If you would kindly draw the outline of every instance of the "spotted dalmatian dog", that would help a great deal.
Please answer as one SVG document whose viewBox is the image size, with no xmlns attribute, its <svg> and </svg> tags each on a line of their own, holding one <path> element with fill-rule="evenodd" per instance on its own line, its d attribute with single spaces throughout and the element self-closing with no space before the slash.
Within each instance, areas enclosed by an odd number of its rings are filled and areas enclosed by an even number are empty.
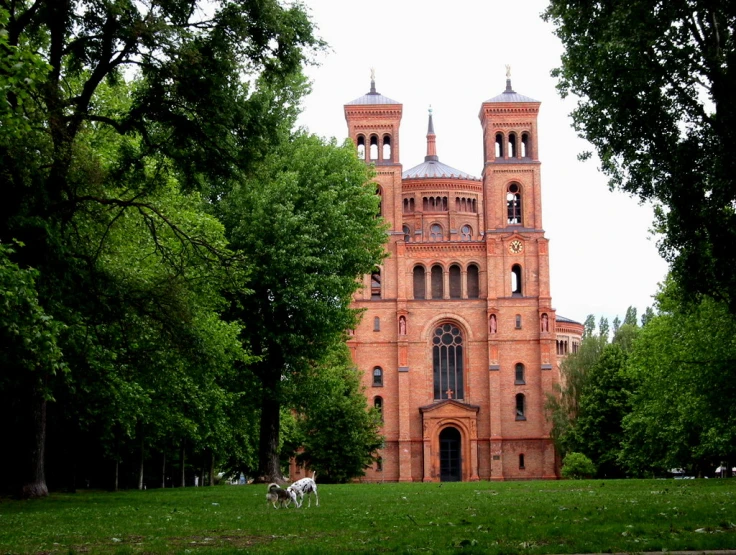
<svg viewBox="0 0 736 555">
<path fill-rule="evenodd" d="M 315 481 L 315 474 L 313 471 L 313 476 L 300 479 L 287 488 L 287 490 L 293 493 L 298 499 L 296 502 L 297 509 L 301 507 L 303 502 L 304 496 L 307 495 L 309 503 L 307 507 L 311 507 L 311 494 L 314 494 L 316 501 L 316 506 L 319 506 L 319 501 L 317 489 L 317 485 Z"/>
</svg>

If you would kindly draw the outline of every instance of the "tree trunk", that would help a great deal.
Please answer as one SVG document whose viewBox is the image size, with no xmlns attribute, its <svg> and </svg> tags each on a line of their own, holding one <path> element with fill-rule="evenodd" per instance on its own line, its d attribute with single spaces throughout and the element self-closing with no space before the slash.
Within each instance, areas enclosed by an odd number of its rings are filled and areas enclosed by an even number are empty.
<svg viewBox="0 0 736 555">
<path fill-rule="evenodd" d="M 256 481 L 266 483 L 270 482 L 283 483 L 284 479 L 280 472 L 279 449 L 280 421 L 279 380 L 280 374 L 276 373 L 275 380 L 270 376 L 263 380 L 263 391 L 259 443 L 259 471 Z"/>
<path fill-rule="evenodd" d="M 165 490 L 166 484 L 166 455 L 165 451 L 162 451 L 162 460 L 163 458 L 162 467 L 162 477 L 161 488 Z"/>
<path fill-rule="evenodd" d="M 144 439 L 143 428 L 141 425 L 140 458 L 139 470 L 138 483 L 138 489 L 143 491 L 144 487 Z"/>
<path fill-rule="evenodd" d="M 48 490 L 45 480 L 45 462 L 46 418 L 47 402 L 42 393 L 37 390 L 33 392 L 30 407 L 32 427 L 32 437 L 28 452 L 27 475 L 21 488 L 21 497 L 26 498 L 33 498 L 44 497 L 48 495 Z"/>
<path fill-rule="evenodd" d="M 180 461 L 181 469 L 180 486 L 185 488 L 185 442 L 183 439 L 180 448 Z"/>
<path fill-rule="evenodd" d="M 209 470 L 210 479 L 209 483 L 210 487 L 215 485 L 214 473 L 215 469 L 215 456 L 214 451 L 211 451 L 210 465 Z"/>
<path fill-rule="evenodd" d="M 119 460 L 116 459 L 114 465 L 114 482 L 113 491 L 117 492 L 118 490 L 119 492 Z"/>
</svg>

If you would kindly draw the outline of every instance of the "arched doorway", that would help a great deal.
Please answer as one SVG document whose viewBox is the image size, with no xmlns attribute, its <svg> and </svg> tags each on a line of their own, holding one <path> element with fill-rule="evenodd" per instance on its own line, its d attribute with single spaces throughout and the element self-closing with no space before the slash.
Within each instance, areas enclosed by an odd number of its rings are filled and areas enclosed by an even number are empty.
<svg viewBox="0 0 736 555">
<path fill-rule="evenodd" d="M 461 434 L 455 427 L 447 427 L 441 431 L 439 436 L 440 450 L 440 481 L 447 482 L 462 481 L 461 439 Z"/>
</svg>

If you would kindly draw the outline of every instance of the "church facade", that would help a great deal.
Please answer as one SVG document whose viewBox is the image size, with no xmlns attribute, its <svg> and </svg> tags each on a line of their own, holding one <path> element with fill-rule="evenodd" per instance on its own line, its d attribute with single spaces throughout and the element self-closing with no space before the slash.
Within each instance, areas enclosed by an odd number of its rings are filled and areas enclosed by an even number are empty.
<svg viewBox="0 0 736 555">
<path fill-rule="evenodd" d="M 364 481 L 455 481 L 557 478 L 558 463 L 544 411 L 546 395 L 560 379 L 558 362 L 579 344 L 583 325 L 556 315 L 550 292 L 548 241 L 542 227 L 541 180 L 537 126 L 540 102 L 514 92 L 508 79 L 505 92 L 481 103 L 479 116 L 483 134 L 484 163 L 480 179 L 440 162 L 430 112 L 426 156 L 421 164 L 404 171 L 400 157 L 402 104 L 378 93 L 372 80 L 370 92 L 344 105 L 349 135 L 365 162 L 375 166 L 382 216 L 389 225 L 386 260 L 364 279 L 364 286 L 356 295 L 353 306 L 364 311 L 361 323 L 350 335 L 348 343 L 356 366 L 363 371 L 368 402 L 382 411 L 384 443 L 377 464 L 367 470 Z"/>
</svg>

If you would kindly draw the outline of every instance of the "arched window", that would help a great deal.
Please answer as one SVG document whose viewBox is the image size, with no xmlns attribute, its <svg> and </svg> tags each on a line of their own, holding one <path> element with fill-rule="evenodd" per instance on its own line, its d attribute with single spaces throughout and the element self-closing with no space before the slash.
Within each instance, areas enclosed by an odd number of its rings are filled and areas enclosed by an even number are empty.
<svg viewBox="0 0 736 555">
<path fill-rule="evenodd" d="M 511 272 L 511 291 L 513 295 L 522 296 L 522 291 L 521 266 L 518 264 L 513 264 Z"/>
<path fill-rule="evenodd" d="M 443 234 L 442 227 L 438 224 L 432 224 L 430 227 L 430 241 L 435 242 L 439 242 L 443 240 Z"/>
<path fill-rule="evenodd" d="M 463 338 L 460 329 L 451 324 L 447 323 L 436 328 L 432 338 L 433 345 L 432 349 L 434 385 L 434 399 L 464 399 L 463 362 Z"/>
<path fill-rule="evenodd" d="M 380 269 L 376 268 L 371 275 L 371 299 L 380 299 L 382 291 L 381 290 L 381 274 Z"/>
<path fill-rule="evenodd" d="M 519 184 L 513 183 L 509 185 L 507 192 L 507 223 L 511 225 L 517 225 L 522 224 L 522 202 Z"/>
<path fill-rule="evenodd" d="M 450 299 L 460 299 L 462 295 L 461 280 L 461 272 L 460 267 L 456 265 L 452 265 L 449 270 L 450 286 Z"/>
<path fill-rule="evenodd" d="M 411 242 L 411 230 L 409 226 L 407 225 L 403 225 L 402 229 L 404 236 L 404 241 L 408 243 L 409 242 Z"/>
<path fill-rule="evenodd" d="M 516 420 L 526 420 L 525 411 L 525 396 L 521 393 L 516 395 Z"/>
<path fill-rule="evenodd" d="M 525 459 L 524 454 L 519 454 L 519 469 L 525 469 Z"/>
<path fill-rule="evenodd" d="M 509 136 L 509 158 L 516 158 L 517 156 L 517 138 L 516 134 L 512 133 Z"/>
<path fill-rule="evenodd" d="M 383 386 L 383 372 L 382 368 L 377 366 L 373 370 L 373 381 L 372 385 L 375 387 Z M 380 397 L 375 398 L 380 400 Z"/>
<path fill-rule="evenodd" d="M 365 161 L 366 149 L 365 138 L 362 134 L 357 137 L 357 151 L 359 159 Z"/>
<path fill-rule="evenodd" d="M 379 199 L 377 216 L 382 216 L 382 188 L 379 186 L 377 186 L 376 193 L 377 194 Z"/>
<path fill-rule="evenodd" d="M 530 157 L 530 152 L 529 133 L 522 133 L 521 144 L 521 157 L 526 158 Z"/>
<path fill-rule="evenodd" d="M 425 270 L 423 266 L 415 266 L 413 272 L 413 299 L 425 299 L 425 291 L 426 287 L 425 274 Z"/>
<path fill-rule="evenodd" d="M 461 229 L 461 241 L 471 241 L 472 239 L 472 230 L 470 226 L 468 225 L 463 225 Z"/>
<path fill-rule="evenodd" d="M 378 140 L 377 136 L 373 135 L 370 138 L 370 150 L 369 154 L 371 162 L 378 159 Z"/>
<path fill-rule="evenodd" d="M 502 133 L 497 133 L 495 136 L 495 158 L 504 158 L 504 150 L 503 146 L 504 138 Z"/>
<path fill-rule="evenodd" d="M 391 137 L 388 135 L 383 135 L 382 156 L 382 160 L 387 161 L 392 161 L 391 142 Z"/>
<path fill-rule="evenodd" d="M 467 294 L 468 298 L 479 298 L 479 271 L 478 266 L 474 264 L 470 264 L 467 269 Z"/>
<path fill-rule="evenodd" d="M 379 331 L 380 331 L 380 317 L 374 317 L 374 332 Z"/>
<path fill-rule="evenodd" d="M 383 461 L 382 457 L 378 457 L 376 461 L 376 471 L 378 472 L 382 472 L 383 470 Z"/>
<path fill-rule="evenodd" d="M 517 329 L 521 329 L 522 327 L 522 318 L 520 314 L 517 314 L 515 317 L 515 328 Z"/>
<path fill-rule="evenodd" d="M 515 379 L 514 383 L 517 385 L 525 384 L 525 366 L 521 363 L 517 363 L 515 366 Z"/>
<path fill-rule="evenodd" d="M 443 270 L 441 266 L 436 265 L 431 268 L 431 287 L 432 299 L 442 299 L 444 294 L 443 279 Z"/>
<path fill-rule="evenodd" d="M 382 397 L 378 396 L 374 398 L 374 408 L 378 411 L 380 418 L 381 422 L 383 422 L 383 401 Z"/>
</svg>

